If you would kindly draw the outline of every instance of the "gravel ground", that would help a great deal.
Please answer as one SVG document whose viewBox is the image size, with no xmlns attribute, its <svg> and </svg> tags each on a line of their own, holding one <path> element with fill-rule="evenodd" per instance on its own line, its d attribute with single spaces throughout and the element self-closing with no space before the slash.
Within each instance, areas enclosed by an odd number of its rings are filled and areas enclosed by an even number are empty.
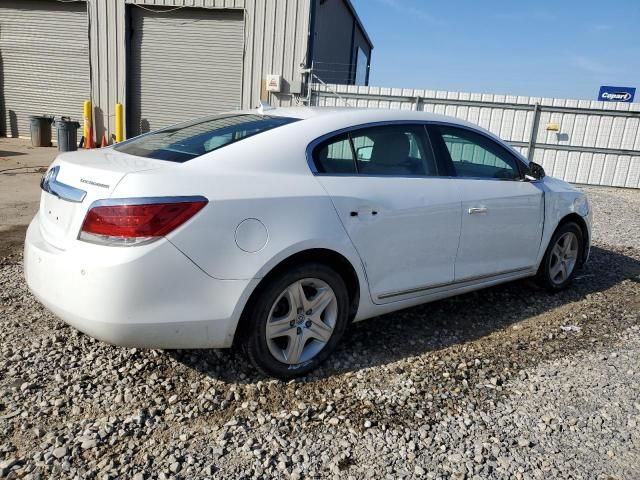
<svg viewBox="0 0 640 480">
<path fill-rule="evenodd" d="M 228 351 L 172 351 L 123 349 L 97 342 L 60 322 L 33 299 L 22 280 L 21 255 L 13 250 L 0 250 L 0 478 L 225 478 L 511 478 L 640 479 L 640 316 L 640 192 L 586 187 L 597 214 L 592 259 L 569 290 L 552 296 L 524 280 L 391 314 L 352 326 L 334 357 L 312 377 L 286 383 L 261 377 L 236 353 Z"/>
<path fill-rule="evenodd" d="M 593 234 L 596 239 L 610 245 L 623 246 L 634 246 L 640 249 L 640 192 L 634 189 L 608 188 L 589 186 L 578 187 L 587 194 L 593 207 L 596 221 L 593 227 Z"/>
</svg>

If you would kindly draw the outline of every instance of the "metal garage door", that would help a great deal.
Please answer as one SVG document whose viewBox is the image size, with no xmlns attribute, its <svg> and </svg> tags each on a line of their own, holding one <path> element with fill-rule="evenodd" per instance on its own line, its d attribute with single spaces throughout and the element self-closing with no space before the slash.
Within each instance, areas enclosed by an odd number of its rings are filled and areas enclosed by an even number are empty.
<svg viewBox="0 0 640 480">
<path fill-rule="evenodd" d="M 29 136 L 29 116 L 44 114 L 72 116 L 77 119 L 82 117 L 82 102 L 89 98 L 90 91 L 86 4 L 82 2 L 66 3 L 49 0 L 1 0 L 0 5 L 0 135 L 15 136 Z"/>
<path fill-rule="evenodd" d="M 166 14 L 157 13 L 131 6 L 129 65 L 128 137 L 196 117 L 222 111 L 241 108 L 241 99 L 243 44 L 243 11 L 186 8 Z"/>
</svg>

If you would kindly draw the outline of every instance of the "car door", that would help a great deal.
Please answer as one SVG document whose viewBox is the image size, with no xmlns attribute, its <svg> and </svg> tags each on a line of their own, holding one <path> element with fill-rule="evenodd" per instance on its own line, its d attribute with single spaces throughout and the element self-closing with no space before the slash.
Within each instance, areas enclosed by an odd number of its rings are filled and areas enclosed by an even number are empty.
<svg viewBox="0 0 640 480">
<path fill-rule="evenodd" d="M 456 282 L 527 270 L 535 267 L 541 240 L 544 217 L 544 200 L 542 191 L 536 183 L 525 180 L 523 174 L 524 165 L 514 154 L 487 135 L 468 128 L 435 124 L 427 127 L 436 153 L 451 179 L 451 185 L 461 200 L 462 214 L 460 241 L 455 264 L 455 278 Z"/>
<path fill-rule="evenodd" d="M 452 282 L 454 278 L 454 265 L 460 230 L 460 201 L 451 190 L 447 179 L 438 177 L 438 172 L 424 126 L 419 124 L 391 124 L 358 129 L 325 139 L 315 146 L 312 156 L 317 178 L 327 191 L 346 230 L 363 262 L 374 302 L 384 303 L 421 295 L 431 288 Z"/>
</svg>

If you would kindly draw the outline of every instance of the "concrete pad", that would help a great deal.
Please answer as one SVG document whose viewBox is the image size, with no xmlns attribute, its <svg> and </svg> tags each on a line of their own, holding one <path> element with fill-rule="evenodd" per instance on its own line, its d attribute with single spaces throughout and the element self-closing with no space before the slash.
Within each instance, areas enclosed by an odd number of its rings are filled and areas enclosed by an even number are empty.
<svg viewBox="0 0 640 480">
<path fill-rule="evenodd" d="M 0 138 L 0 257 L 13 253 L 22 248 L 26 227 L 38 210 L 40 194 L 39 182 L 43 174 L 55 158 L 58 152 L 56 148 L 50 147 L 32 147 L 30 140 L 11 138 Z"/>
</svg>

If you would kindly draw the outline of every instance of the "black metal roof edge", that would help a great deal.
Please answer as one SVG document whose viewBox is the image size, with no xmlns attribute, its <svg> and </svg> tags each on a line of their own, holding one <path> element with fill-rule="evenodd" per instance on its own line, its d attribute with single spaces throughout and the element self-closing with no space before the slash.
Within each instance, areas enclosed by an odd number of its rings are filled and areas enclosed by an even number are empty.
<svg viewBox="0 0 640 480">
<path fill-rule="evenodd" d="M 371 50 L 373 50 L 374 46 L 372 41 L 367 32 L 355 8 L 350 0 L 343 0 L 351 12 L 357 22 L 358 26 L 369 45 Z"/>
</svg>

